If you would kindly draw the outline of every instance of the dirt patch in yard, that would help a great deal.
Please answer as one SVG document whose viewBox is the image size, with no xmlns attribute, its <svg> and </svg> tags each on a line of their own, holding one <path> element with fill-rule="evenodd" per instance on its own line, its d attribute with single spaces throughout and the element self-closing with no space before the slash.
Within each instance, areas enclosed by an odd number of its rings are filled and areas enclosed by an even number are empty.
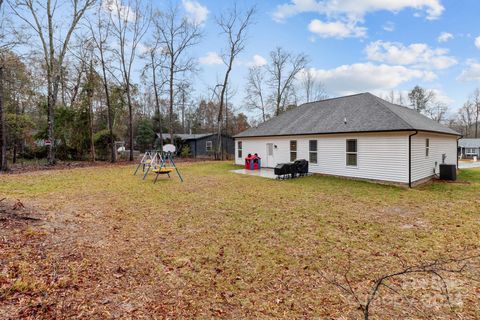
<svg viewBox="0 0 480 320">
<path fill-rule="evenodd" d="M 0 202 L 0 223 L 4 223 L 0 236 L 0 319 L 16 319 L 215 318 L 232 319 L 284 318 L 359 319 L 361 315 L 357 301 L 341 287 L 352 287 L 363 302 L 378 277 L 397 270 L 405 263 L 413 265 L 441 257 L 456 257 L 478 250 L 479 230 L 478 202 L 471 201 L 479 191 L 480 173 L 469 177 L 470 185 L 431 185 L 415 191 L 326 177 L 313 177 L 283 182 L 228 173 L 233 167 L 224 163 L 183 164 L 179 167 L 186 180 L 183 184 L 176 177 L 161 179 L 154 185 L 150 176 L 146 180 L 133 176 L 134 166 L 111 166 L 0 176 L 0 194 L 8 199 Z M 445 273 L 455 299 L 453 311 L 445 301 L 441 284 L 433 277 L 416 276 L 393 279 L 387 284 L 401 295 L 384 286 L 374 306 L 371 319 L 414 318 L 419 319 L 451 319 L 457 314 L 466 319 L 478 318 L 479 284 Z M 12 210 L 19 198 L 25 207 Z M 474 274 L 477 266 L 469 264 L 468 271 Z M 36 219 L 17 219 L 22 216 Z"/>
</svg>

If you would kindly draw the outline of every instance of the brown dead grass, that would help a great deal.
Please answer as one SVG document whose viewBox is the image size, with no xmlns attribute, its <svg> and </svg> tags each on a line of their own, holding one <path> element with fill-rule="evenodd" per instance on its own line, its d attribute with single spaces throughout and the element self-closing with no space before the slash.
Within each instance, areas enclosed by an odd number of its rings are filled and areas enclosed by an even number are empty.
<svg viewBox="0 0 480 320">
<path fill-rule="evenodd" d="M 213 163 L 180 164 L 186 181 L 182 184 L 176 177 L 162 179 L 155 185 L 132 175 L 134 168 L 108 166 L 44 172 L 36 172 L 0 177 L 0 198 L 19 199 L 26 205 L 25 211 L 37 213 L 42 221 L 24 221 L 3 226 L 0 236 L 0 318 L 71 318 L 92 319 L 115 318 L 304 318 L 357 319 L 361 314 L 352 298 L 325 279 L 342 278 L 346 271 L 356 291 L 363 298 L 377 276 L 398 270 L 401 261 L 412 265 L 442 257 L 458 257 L 477 253 L 480 239 L 480 169 L 465 170 L 460 178 L 469 184 L 449 184 L 437 183 L 411 190 L 327 177 L 311 177 L 290 181 L 275 181 L 230 173 L 231 164 Z M 480 291 L 479 283 L 459 275 L 447 275 L 454 304 L 452 309 L 440 293 L 440 282 L 428 276 L 415 275 L 394 280 L 391 284 L 402 288 L 403 297 L 384 289 L 373 307 L 373 318 L 450 319 L 458 316 L 468 320 L 480 317 L 478 303 Z M 478 274 L 478 261 L 474 261 L 467 274 Z"/>
</svg>

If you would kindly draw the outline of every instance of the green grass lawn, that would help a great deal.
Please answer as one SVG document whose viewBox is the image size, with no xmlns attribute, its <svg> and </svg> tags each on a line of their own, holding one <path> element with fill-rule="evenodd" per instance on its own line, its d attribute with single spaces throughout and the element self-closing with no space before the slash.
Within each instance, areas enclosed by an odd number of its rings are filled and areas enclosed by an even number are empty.
<svg viewBox="0 0 480 320">
<path fill-rule="evenodd" d="M 45 214 L 44 223 L 20 228 L 4 235 L 5 241 L 0 243 L 0 301 L 0 312 L 11 316 L 108 318 L 112 317 L 157 318 L 284 318 L 356 319 L 362 316 L 355 299 L 332 282 L 349 283 L 362 301 L 378 276 L 401 269 L 401 263 L 412 265 L 444 257 L 456 258 L 478 253 L 480 238 L 480 169 L 461 171 L 458 183 L 435 183 L 411 189 L 326 177 L 315 176 L 286 181 L 279 181 L 231 173 L 233 165 L 220 162 L 179 164 L 185 180 L 182 184 L 176 176 L 160 178 L 154 186 L 153 175 L 142 181 L 140 176 L 133 176 L 134 166 L 112 166 L 36 172 L 0 176 L 0 198 L 19 199 L 27 206 Z M 371 307 L 374 319 L 399 318 L 431 319 L 435 318 L 448 319 L 455 314 L 467 319 L 479 318 L 479 283 L 456 274 L 446 274 L 450 292 L 456 299 L 451 307 L 441 298 L 431 299 L 442 290 L 436 278 L 429 275 L 412 275 L 392 280 L 390 284 L 404 293 L 405 297 L 386 288 L 381 290 L 379 298 Z M 476 260 L 466 271 L 474 274 L 478 264 Z"/>
</svg>

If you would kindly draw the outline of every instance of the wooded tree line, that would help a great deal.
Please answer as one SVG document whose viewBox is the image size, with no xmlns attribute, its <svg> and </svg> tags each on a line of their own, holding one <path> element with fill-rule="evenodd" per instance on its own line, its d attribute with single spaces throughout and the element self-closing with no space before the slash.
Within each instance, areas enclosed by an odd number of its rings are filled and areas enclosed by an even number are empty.
<svg viewBox="0 0 480 320">
<path fill-rule="evenodd" d="M 242 106 L 236 106 L 231 103 L 232 97 L 238 93 L 231 82 L 233 66 L 248 44 L 249 32 L 255 21 L 256 7 L 241 9 L 235 4 L 215 18 L 218 33 L 225 45 L 220 49 L 224 69 L 217 82 L 212 83 L 208 92 L 194 93 L 192 80 L 199 69 L 199 60 L 194 55 L 196 46 L 202 41 L 204 34 L 201 22 L 186 16 L 179 2 L 170 4 L 160 10 L 149 1 L 128 0 L 0 0 L 0 169 L 7 170 L 7 155 L 14 163 L 18 157 L 46 157 L 51 165 L 58 159 L 107 159 L 114 162 L 117 146 L 114 141 L 125 141 L 129 160 L 133 160 L 133 151 L 162 146 L 164 140 L 174 141 L 174 133 L 200 133 L 213 132 L 233 135 L 303 103 L 328 98 L 323 85 L 316 77 L 314 69 L 309 69 L 309 56 L 279 47 L 272 50 L 267 60 L 252 64 L 245 79 Z M 392 92 L 386 99 L 412 108 L 439 122 L 446 123 L 466 136 L 478 136 L 478 121 L 480 110 L 480 91 L 476 90 L 454 118 L 447 118 L 448 106 L 440 102 L 435 92 L 416 86 L 407 94 Z M 259 116 L 249 121 L 243 111 L 248 111 Z M 214 149 L 223 156 L 221 138 Z"/>
<path fill-rule="evenodd" d="M 228 100 L 231 70 L 235 59 L 245 48 L 248 28 L 252 24 L 255 8 L 239 9 L 236 5 L 216 18 L 218 29 L 226 41 L 224 60 L 226 68 L 224 80 L 212 89 L 213 94 L 206 92 L 194 97 L 192 93 L 192 79 L 198 70 L 198 59 L 193 56 L 194 48 L 202 40 L 203 30 L 200 24 L 184 14 L 179 1 L 159 10 L 148 1 L 132 0 L 74 0 L 68 1 L 36 0 L 1 0 L 0 7 L 2 15 L 0 34 L 0 100 L 1 170 L 7 170 L 7 155 L 15 162 L 18 157 L 46 157 L 51 165 L 58 159 L 95 159 L 99 157 L 115 162 L 116 140 L 124 140 L 129 151 L 129 160 L 133 160 L 133 150 L 150 148 L 156 144 L 162 145 L 165 138 L 174 142 L 174 133 L 193 133 L 215 132 L 233 135 L 248 128 L 247 117 L 236 109 Z"/>
<path fill-rule="evenodd" d="M 434 91 L 423 88 L 417 85 L 411 90 L 405 94 L 401 92 L 396 92 L 392 90 L 389 94 L 383 97 L 386 101 L 409 107 L 425 115 L 433 120 L 448 126 L 454 130 L 462 134 L 466 138 L 480 138 L 479 128 L 480 112 L 480 89 L 476 88 L 470 95 L 467 100 L 457 112 L 453 113 L 449 113 L 449 105 L 439 99 L 438 94 Z"/>
</svg>

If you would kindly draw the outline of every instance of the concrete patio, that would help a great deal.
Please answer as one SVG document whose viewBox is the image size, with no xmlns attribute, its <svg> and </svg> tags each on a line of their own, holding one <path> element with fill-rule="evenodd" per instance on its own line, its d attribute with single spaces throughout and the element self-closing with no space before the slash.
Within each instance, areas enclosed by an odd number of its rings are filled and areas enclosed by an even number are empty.
<svg viewBox="0 0 480 320">
<path fill-rule="evenodd" d="M 274 174 L 274 170 L 269 168 L 263 168 L 259 170 L 249 170 L 243 169 L 231 170 L 231 172 L 239 174 L 249 175 L 251 176 L 255 176 L 272 179 L 276 179 L 276 175 Z"/>
<path fill-rule="evenodd" d="M 472 168 L 480 167 L 480 161 L 475 161 L 477 162 L 471 161 L 461 161 L 463 160 L 459 161 L 459 169 L 463 169 Z"/>
</svg>

